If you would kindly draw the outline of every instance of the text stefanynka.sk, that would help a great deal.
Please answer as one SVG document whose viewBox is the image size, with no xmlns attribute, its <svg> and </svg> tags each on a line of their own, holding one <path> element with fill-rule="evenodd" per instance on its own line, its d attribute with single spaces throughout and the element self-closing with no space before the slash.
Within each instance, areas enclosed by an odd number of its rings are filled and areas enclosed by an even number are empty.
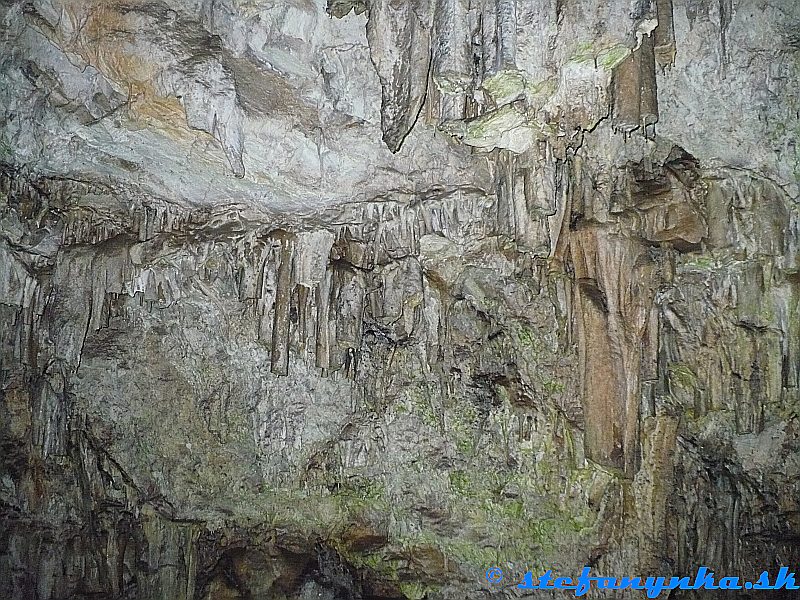
<svg viewBox="0 0 800 600">
<path fill-rule="evenodd" d="M 552 590 L 556 589 L 573 590 L 576 597 L 582 596 L 588 593 L 592 587 L 607 590 L 622 590 L 626 589 L 646 591 L 647 598 L 656 598 L 661 592 L 675 589 L 692 590 L 702 589 L 707 590 L 800 590 L 800 586 L 795 582 L 795 573 L 782 566 L 773 580 L 767 571 L 762 572 L 755 581 L 743 580 L 735 576 L 726 576 L 715 580 L 715 573 L 705 566 L 701 566 L 693 578 L 689 576 L 681 577 L 607 577 L 590 575 L 591 567 L 585 567 L 577 578 L 561 577 L 554 577 L 550 569 L 536 578 L 531 571 L 526 572 L 516 584 L 518 589 L 543 590 Z M 506 577 L 500 568 L 494 567 L 487 570 L 485 576 L 487 581 L 492 584 L 501 584 Z"/>
</svg>

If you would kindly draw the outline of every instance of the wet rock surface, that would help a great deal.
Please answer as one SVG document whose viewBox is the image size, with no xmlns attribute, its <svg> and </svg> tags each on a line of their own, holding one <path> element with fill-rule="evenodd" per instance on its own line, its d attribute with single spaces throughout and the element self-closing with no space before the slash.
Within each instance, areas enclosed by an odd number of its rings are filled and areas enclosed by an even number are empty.
<svg viewBox="0 0 800 600">
<path fill-rule="evenodd" d="M 660 0 L 650 3 L 487 0 L 281 2 L 37 2 L 1 2 L 0 111 L 0 597 L 17 599 L 435 599 L 519 597 L 511 578 L 527 570 L 577 574 L 585 564 L 609 576 L 689 575 L 701 565 L 746 578 L 800 562 L 800 231 L 797 147 L 800 7 L 791 2 Z M 509 580 L 492 587 L 482 576 L 490 565 L 503 568 Z M 713 597 L 702 591 L 671 593 L 681 599 Z"/>
</svg>

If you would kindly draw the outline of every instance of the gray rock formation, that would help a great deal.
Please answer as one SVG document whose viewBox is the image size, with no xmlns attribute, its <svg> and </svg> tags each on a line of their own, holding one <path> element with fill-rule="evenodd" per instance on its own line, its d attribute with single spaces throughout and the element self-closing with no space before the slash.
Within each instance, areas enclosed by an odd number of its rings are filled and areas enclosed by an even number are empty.
<svg viewBox="0 0 800 600">
<path fill-rule="evenodd" d="M 792 0 L 339 0 L 260 2 L 253 0 L 2 0 L 0 12 L 0 597 L 16 600 L 461 599 L 521 597 L 514 580 L 527 569 L 574 576 L 585 564 L 608 576 L 684 576 L 701 566 L 746 579 L 800 562 L 800 4 Z M 484 580 L 490 565 L 508 574 L 501 586 Z M 717 597 L 700 591 L 671 593 L 676 600 Z M 719 593 L 724 598 L 755 598 L 743 591 Z"/>
</svg>

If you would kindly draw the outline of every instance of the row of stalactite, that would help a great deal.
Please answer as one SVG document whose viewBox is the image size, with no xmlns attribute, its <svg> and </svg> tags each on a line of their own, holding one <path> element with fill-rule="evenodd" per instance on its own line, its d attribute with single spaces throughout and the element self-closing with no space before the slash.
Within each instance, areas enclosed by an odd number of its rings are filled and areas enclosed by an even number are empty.
<svg viewBox="0 0 800 600">
<path fill-rule="evenodd" d="M 2 178 L 6 214 L 29 232 L 19 235 L 20 247 L 0 246 L 0 311 L 3 339 L 0 367 L 5 376 L 22 368 L 36 391 L 37 416 L 34 437 L 44 456 L 61 455 L 67 448 L 68 383 L 80 365 L 86 336 L 109 325 L 112 318 L 135 318 L 131 304 L 141 303 L 155 310 L 168 308 L 185 297 L 193 279 L 199 278 L 251 307 L 260 341 L 270 348 L 271 370 L 280 376 L 289 373 L 290 354 L 304 355 L 325 373 L 340 372 L 351 377 L 356 374 L 365 326 L 379 330 L 396 342 L 417 336 L 438 339 L 439 333 L 420 330 L 429 323 L 423 316 L 426 299 L 441 309 L 440 293 L 425 282 L 419 259 L 421 239 L 428 235 L 447 238 L 458 244 L 502 235 L 513 237 L 530 227 L 525 216 L 530 202 L 536 219 L 550 219 L 553 203 L 532 195 L 534 165 L 528 165 L 526 173 L 517 173 L 514 156 L 506 153 L 497 159 L 511 179 L 499 202 L 478 191 L 458 190 L 409 205 L 387 202 L 348 207 L 341 219 L 350 224 L 312 231 L 291 232 L 279 230 L 251 232 L 235 242 L 204 241 L 201 234 L 186 246 L 193 223 L 192 215 L 157 205 L 138 209 L 108 220 L 70 206 L 72 198 L 67 195 L 55 202 L 60 181 L 40 182 L 32 187 L 10 173 Z M 32 227 L 48 234 L 46 239 L 53 249 L 44 264 L 33 265 L 25 249 Z M 555 176 L 556 167 L 535 174 L 540 180 Z M 83 188 L 70 192 L 79 198 L 93 191 Z M 512 194 L 512 178 L 521 188 Z"/>
<path fill-rule="evenodd" d="M 544 144 L 537 154 L 516 155 L 500 150 L 495 157 L 497 188 L 495 197 L 460 191 L 406 205 L 390 202 L 351 206 L 341 218 L 351 224 L 310 231 L 256 231 L 231 242 L 195 242 L 195 248 L 170 251 L 170 259 L 157 258 L 171 222 L 185 228 L 190 219 L 182 215 L 150 219 L 148 237 L 133 230 L 93 245 L 66 245 L 58 252 L 55 268 L 38 277 L 14 250 L 4 246 L 0 274 L 4 341 L 2 369 L 24 363 L 40 375 L 43 415 L 50 415 L 42 431 L 56 431 L 65 414 L 54 408 L 71 374 L 78 367 L 84 337 L 128 310 L 126 298 L 134 297 L 152 307 L 165 308 L 180 300 L 195 276 L 248 304 L 257 323 L 257 337 L 270 348 L 271 370 L 280 376 L 289 373 L 292 353 L 301 356 L 325 372 L 356 373 L 364 328 L 374 328 L 396 342 L 415 337 L 438 339 L 438 332 L 426 331 L 425 310 L 441 310 L 445 299 L 425 280 L 419 259 L 421 238 L 435 235 L 458 244 L 498 236 L 513 239 L 519 252 L 549 262 L 551 271 L 568 273 L 573 284 L 558 287 L 555 301 L 567 327 L 567 338 L 577 340 L 582 363 L 588 452 L 600 462 L 636 471 L 639 414 L 652 414 L 656 395 L 670 392 L 666 372 L 681 354 L 674 348 L 665 354 L 664 323 L 675 323 L 655 302 L 652 292 L 664 283 L 674 285 L 676 254 L 668 238 L 654 236 L 650 223 L 669 225 L 668 218 L 641 219 L 645 229 L 633 235 L 616 233 L 610 196 L 604 209 L 587 210 L 599 201 L 589 171 L 577 157 L 564 162 Z M 733 307 L 752 331 L 774 327 L 791 330 L 792 307 L 773 305 L 762 284 L 796 260 L 797 242 L 780 225 L 774 235 L 757 239 L 741 228 L 733 207 L 763 207 L 780 212 L 783 199 L 767 184 L 733 179 L 710 187 L 707 208 L 730 215 L 726 231 L 710 231 L 708 240 L 716 244 L 731 243 L 772 259 L 750 264 L 762 270 L 720 285 L 716 301 Z M 796 352 L 790 335 L 769 348 L 769 355 L 790 368 L 717 365 L 721 373 L 732 370 L 751 383 L 734 393 L 740 401 L 741 430 L 758 431 L 760 411 L 749 408 L 766 393 L 771 398 L 781 386 L 796 387 L 798 373 L 790 364 Z M 6 180 L 3 188 L 18 212 L 31 209 L 29 190 Z M 684 189 L 669 196 L 659 187 L 660 203 L 647 211 L 673 210 L 686 204 Z M 718 404 L 727 391 L 721 389 L 707 401 L 700 395 L 698 409 Z M 653 240 L 659 240 L 665 262 L 652 262 Z M 784 214 L 791 231 L 798 229 L 797 218 Z M 780 322 L 758 320 L 765 313 L 776 313 Z M 121 227 L 103 223 L 100 237 Z M 91 225 L 77 225 L 92 240 Z M 638 201 L 631 197 L 622 202 L 630 209 Z M 697 224 L 680 231 L 691 233 L 702 225 Z"/>
<path fill-rule="evenodd" d="M 392 151 L 397 151 L 416 122 L 422 108 L 429 122 L 455 122 L 476 117 L 525 96 L 525 77 L 534 79 L 528 84 L 539 85 L 558 74 L 548 71 L 545 49 L 540 51 L 541 56 L 518 59 L 517 37 L 521 18 L 530 36 L 543 45 L 547 43 L 547 30 L 551 23 L 558 23 L 563 6 L 549 2 L 523 7 L 514 0 L 439 0 L 430 5 L 421 2 L 395 3 L 383 0 L 369 3 L 368 37 L 375 66 L 382 84 L 382 125 L 384 140 Z M 614 129 L 626 135 L 638 129 L 648 137 L 654 137 L 654 124 L 658 121 L 657 67 L 664 69 L 672 65 L 676 55 L 672 0 L 654 0 L 637 7 L 635 15 L 629 13 L 629 6 L 608 5 L 608 15 L 629 15 L 631 54 L 613 69 L 611 114 Z M 341 17 L 357 4 L 340 1 L 329 3 L 329 11 Z"/>
</svg>

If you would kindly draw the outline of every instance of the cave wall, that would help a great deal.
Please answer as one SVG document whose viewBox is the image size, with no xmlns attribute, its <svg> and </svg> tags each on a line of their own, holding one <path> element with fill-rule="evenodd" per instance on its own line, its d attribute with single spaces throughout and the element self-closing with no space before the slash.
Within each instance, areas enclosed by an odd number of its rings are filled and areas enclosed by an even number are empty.
<svg viewBox="0 0 800 600">
<path fill-rule="evenodd" d="M 480 598 L 513 593 L 487 585 L 482 571 L 497 564 L 510 573 L 552 568 L 568 576 L 587 564 L 607 575 L 687 575 L 701 565 L 746 578 L 800 562 L 800 278 L 797 162 L 798 8 L 792 2 L 585 2 L 341 1 L 313 4 L 4 2 L 0 199 L 0 445 L 0 597 L 48 600 L 72 598 L 208 599 L 239 598 Z"/>
</svg>

